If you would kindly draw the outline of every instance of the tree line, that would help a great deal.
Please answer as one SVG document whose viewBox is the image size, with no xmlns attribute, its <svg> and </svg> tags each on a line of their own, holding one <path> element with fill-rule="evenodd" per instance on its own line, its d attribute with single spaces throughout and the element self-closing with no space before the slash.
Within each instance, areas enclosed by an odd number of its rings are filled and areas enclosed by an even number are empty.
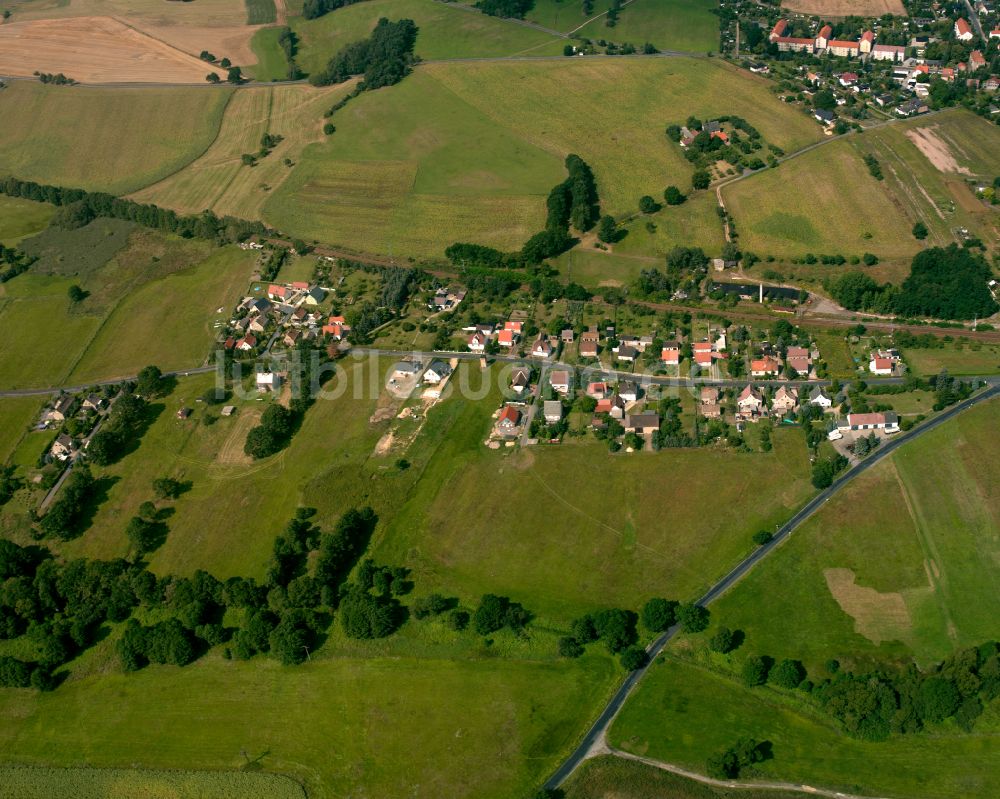
<svg viewBox="0 0 1000 799">
<path fill-rule="evenodd" d="M 7 247 L 0 244 L 0 263 L 5 266 L 0 272 L 0 284 L 7 282 L 28 269 L 38 258 L 31 256 L 15 248 Z"/>
<path fill-rule="evenodd" d="M 827 287 L 834 299 L 848 310 L 860 310 L 878 313 L 894 313 L 904 316 L 929 316 L 937 318 L 966 320 L 990 316 L 1000 308 L 992 297 L 987 284 L 992 277 L 992 270 L 981 254 L 972 252 L 969 248 L 952 244 L 944 248 L 936 247 L 921 251 L 912 260 L 910 274 L 899 287 L 889 284 L 879 284 L 871 277 L 861 272 L 848 272 L 828 282 Z"/>
<path fill-rule="evenodd" d="M 413 50 L 415 45 L 418 29 L 412 19 L 401 19 L 393 23 L 383 16 L 367 39 L 349 44 L 332 58 L 323 70 L 311 76 L 310 81 L 313 85 L 323 86 L 341 83 L 356 75 L 364 75 L 356 91 L 372 90 L 398 83 L 411 71 L 414 60 Z"/>
<path fill-rule="evenodd" d="M 251 237 L 266 235 L 271 231 L 260 221 L 249 221 L 227 216 L 220 218 L 209 210 L 196 215 L 184 215 L 150 204 L 143 204 L 104 193 L 44 184 L 8 177 L 0 180 L 0 194 L 54 205 L 60 208 L 52 223 L 67 226 L 82 226 L 99 217 L 121 219 L 186 238 L 201 238 L 221 244 L 242 242 Z"/>
<path fill-rule="evenodd" d="M 569 176 L 550 191 L 547 200 L 546 228 L 532 236 L 517 253 L 508 253 L 486 246 L 468 243 L 455 243 L 446 248 L 445 255 L 455 265 L 465 268 L 511 269 L 537 265 L 568 250 L 577 242 L 570 234 L 570 224 L 581 233 L 592 229 L 600 215 L 599 195 L 595 178 L 588 164 L 576 154 L 569 154 L 564 161 Z"/>
<path fill-rule="evenodd" d="M 302 9 L 302 14 L 305 19 L 315 19 L 337 9 L 351 5 L 362 0 L 305 0 Z"/>
</svg>

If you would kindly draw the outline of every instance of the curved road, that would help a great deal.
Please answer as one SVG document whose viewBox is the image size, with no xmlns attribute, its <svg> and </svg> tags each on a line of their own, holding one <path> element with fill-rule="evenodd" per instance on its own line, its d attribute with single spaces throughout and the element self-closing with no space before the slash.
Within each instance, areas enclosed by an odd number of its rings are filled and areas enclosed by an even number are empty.
<svg viewBox="0 0 1000 799">
<path fill-rule="evenodd" d="M 1000 395 L 1000 386 L 992 385 L 979 393 L 949 408 L 909 433 L 902 433 L 883 444 L 871 455 L 845 473 L 828 488 L 822 491 L 795 514 L 786 524 L 781 527 L 769 543 L 758 548 L 713 586 L 696 603 L 706 607 L 734 585 L 851 480 L 868 470 L 911 440 L 941 425 L 972 406 Z M 649 657 L 646 665 L 630 674 L 609 701 L 600 715 L 568 758 L 545 783 L 545 788 L 557 789 L 588 756 L 592 749 L 601 745 L 610 726 L 631 692 L 644 676 L 656 657 L 680 629 L 674 626 L 657 638 L 647 650 Z"/>
</svg>

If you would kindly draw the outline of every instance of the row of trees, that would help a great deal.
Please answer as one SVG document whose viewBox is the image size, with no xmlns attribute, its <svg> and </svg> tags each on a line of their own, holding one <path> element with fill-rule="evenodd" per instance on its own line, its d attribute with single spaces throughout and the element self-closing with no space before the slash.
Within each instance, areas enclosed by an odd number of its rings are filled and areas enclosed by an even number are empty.
<svg viewBox="0 0 1000 799">
<path fill-rule="evenodd" d="M 0 265 L 4 265 L 0 272 L 0 284 L 4 283 L 8 281 L 27 270 L 37 259 L 13 247 L 6 247 L 0 244 Z"/>
<path fill-rule="evenodd" d="M 859 272 L 849 272 L 828 283 L 828 289 L 836 301 L 848 309 L 920 317 L 927 316 L 944 319 L 967 319 L 990 316 L 999 309 L 986 284 L 992 277 L 992 269 L 983 257 L 967 248 L 952 244 L 945 248 L 937 247 L 921 251 L 913 258 L 910 274 L 899 288 L 890 284 L 879 284 L 869 276 Z"/>
<path fill-rule="evenodd" d="M 337 9 L 351 5 L 356 2 L 360 2 L 360 0 L 305 0 L 302 9 L 302 14 L 305 19 L 315 19 Z"/>
<path fill-rule="evenodd" d="M 178 235 L 185 238 L 201 238 L 222 244 L 240 242 L 256 235 L 265 236 L 269 231 L 262 222 L 243 220 L 228 216 L 220 218 L 208 210 L 196 215 L 179 215 L 174 211 L 113 196 L 109 194 L 43 184 L 9 177 L 0 181 L 0 194 L 48 203 L 63 209 L 58 215 L 61 225 L 79 226 L 99 217 L 127 220 L 146 227 Z"/>
<path fill-rule="evenodd" d="M 535 4 L 535 0 L 479 0 L 475 5 L 484 13 L 488 15 L 509 18 L 523 19 L 526 13 L 532 9 Z"/>
<path fill-rule="evenodd" d="M 318 86 L 341 83 L 356 75 L 364 75 L 358 90 L 372 90 L 400 82 L 411 70 L 414 59 L 413 51 L 418 31 L 416 24 L 411 19 L 403 19 L 393 22 L 383 17 L 378 22 L 368 39 L 352 43 L 347 46 L 331 59 L 323 70 L 310 77 L 310 82 Z"/>
</svg>

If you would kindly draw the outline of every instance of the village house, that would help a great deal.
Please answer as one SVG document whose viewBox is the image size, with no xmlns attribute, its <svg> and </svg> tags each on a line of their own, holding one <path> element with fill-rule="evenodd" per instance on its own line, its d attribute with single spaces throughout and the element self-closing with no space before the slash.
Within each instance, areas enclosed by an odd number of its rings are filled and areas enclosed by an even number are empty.
<svg viewBox="0 0 1000 799">
<path fill-rule="evenodd" d="M 326 298 L 326 292 L 321 288 L 317 286 L 313 286 L 307 291 L 304 297 L 304 302 L 306 305 L 315 306 L 320 304 Z"/>
<path fill-rule="evenodd" d="M 574 332 L 572 328 L 566 328 L 561 331 L 560 336 L 560 340 L 565 344 L 569 344 L 573 343 L 574 339 Z"/>
<path fill-rule="evenodd" d="M 760 359 L 755 359 L 751 361 L 751 376 L 762 378 L 776 377 L 780 374 L 781 368 L 781 364 L 778 360 L 771 356 L 767 355 Z"/>
<path fill-rule="evenodd" d="M 565 394 L 569 393 L 571 385 L 571 373 L 567 370 L 555 370 L 550 373 L 549 380 L 551 387 L 557 392 L 561 394 Z"/>
<path fill-rule="evenodd" d="M 428 306 L 430 310 L 439 311 L 448 311 L 452 310 L 460 304 L 465 298 L 465 291 L 459 291 L 443 289 L 438 289 Z"/>
<path fill-rule="evenodd" d="M 468 347 L 471 352 L 480 353 L 484 352 L 489 339 L 489 337 L 484 333 L 480 331 L 477 331 L 468 338 Z"/>
<path fill-rule="evenodd" d="M 264 333 L 266 329 L 266 317 L 258 316 L 252 319 L 249 324 L 248 329 L 256 333 Z"/>
<path fill-rule="evenodd" d="M 273 284 L 268 286 L 267 291 L 267 297 L 273 301 L 286 301 L 292 294 L 292 290 L 282 285 Z"/>
<path fill-rule="evenodd" d="M 980 50 L 973 50 L 970 55 L 969 66 L 970 71 L 975 71 L 985 66 L 987 61 Z"/>
<path fill-rule="evenodd" d="M 76 444 L 70 436 L 63 434 L 57 437 L 50 449 L 51 455 L 61 461 L 65 461 L 71 458 L 73 454 L 77 449 Z"/>
<path fill-rule="evenodd" d="M 902 62 L 905 58 L 906 48 L 903 46 L 879 44 L 875 44 L 872 49 L 871 54 L 871 58 L 875 60 L 885 61 Z"/>
<path fill-rule="evenodd" d="M 752 418 L 761 414 L 764 409 L 764 402 L 763 397 L 757 389 L 752 384 L 748 384 L 741 392 L 737 399 L 737 403 L 738 415 L 743 418 Z"/>
<path fill-rule="evenodd" d="M 638 354 L 637 348 L 629 345 L 620 344 L 615 350 L 617 360 L 630 363 L 634 362 Z"/>
<path fill-rule="evenodd" d="M 892 351 L 877 351 L 871 353 L 869 364 L 869 372 L 874 375 L 887 376 L 893 374 L 899 359 L 897 354 Z"/>
<path fill-rule="evenodd" d="M 885 412 L 883 413 L 870 413 L 848 414 L 846 420 L 837 425 L 840 432 L 872 430 L 882 430 L 888 434 L 898 432 L 898 416 L 893 412 Z"/>
<path fill-rule="evenodd" d="M 63 422 L 69 417 L 76 402 L 75 396 L 69 394 L 63 394 L 53 404 L 52 408 L 45 413 L 43 420 L 47 422 Z"/>
<path fill-rule="evenodd" d="M 719 402 L 720 398 L 720 393 L 719 389 L 712 387 L 702 387 L 700 394 L 700 399 L 699 412 L 704 416 L 708 418 L 721 418 L 721 410 Z"/>
<path fill-rule="evenodd" d="M 407 379 L 415 377 L 421 372 L 423 366 L 419 362 L 405 361 L 395 363 L 392 369 L 392 374 L 395 379 Z"/>
<path fill-rule="evenodd" d="M 798 405 L 798 390 L 790 386 L 781 386 L 775 393 L 771 405 L 771 409 L 777 414 L 784 414 L 795 411 Z"/>
<path fill-rule="evenodd" d="M 520 424 L 521 418 L 521 412 L 515 407 L 511 405 L 505 405 L 501 411 L 498 420 L 497 427 L 502 430 L 513 430 Z"/>
<path fill-rule="evenodd" d="M 563 408 L 562 403 L 557 400 L 548 400 L 543 403 L 543 416 L 546 422 L 552 424 L 557 423 L 562 420 Z"/>
<path fill-rule="evenodd" d="M 511 386 L 512 390 L 519 394 L 530 387 L 531 372 L 530 368 L 524 367 L 514 367 L 511 374 Z"/>
<path fill-rule="evenodd" d="M 539 336 L 532 346 L 531 354 L 535 357 L 546 358 L 551 357 L 554 351 L 553 347 L 549 340 L 543 336 Z"/>
<path fill-rule="evenodd" d="M 497 338 L 497 342 L 500 347 L 510 348 L 514 345 L 517 339 L 517 334 L 512 330 L 506 327 L 502 330 L 498 332 Z"/>
<path fill-rule="evenodd" d="M 609 393 L 609 388 L 607 382 L 592 382 L 587 385 L 586 392 L 587 396 L 591 397 L 597 400 L 605 399 Z"/>
<path fill-rule="evenodd" d="M 438 384 L 451 374 L 452 368 L 446 363 L 439 360 L 434 360 L 423 374 L 423 382 L 430 384 Z"/>
<path fill-rule="evenodd" d="M 290 330 L 285 333 L 282 339 L 284 346 L 291 348 L 295 347 L 303 337 L 302 331 L 298 330 Z"/>
<path fill-rule="evenodd" d="M 678 345 L 673 343 L 664 346 L 661 351 L 661 360 L 665 366 L 677 366 L 680 362 L 680 349 Z"/>
<path fill-rule="evenodd" d="M 809 377 L 811 373 L 812 361 L 812 354 L 807 348 L 801 347 L 788 347 L 786 351 L 786 364 L 798 374 L 804 377 Z"/>
<path fill-rule="evenodd" d="M 627 380 L 622 380 L 618 387 L 618 394 L 624 401 L 629 403 L 636 402 L 639 397 L 639 389 L 637 384 L 635 381 Z"/>
<path fill-rule="evenodd" d="M 281 384 L 281 378 L 279 374 L 271 372 L 260 372 L 256 374 L 256 387 L 258 392 L 266 393 L 279 392 Z"/>
<path fill-rule="evenodd" d="M 960 41 L 966 42 L 973 41 L 974 35 L 970 23 L 964 18 L 959 18 L 954 24 L 954 34 L 956 39 Z"/>
<path fill-rule="evenodd" d="M 660 424 L 660 419 L 658 413 L 648 412 L 636 414 L 630 414 L 626 416 L 624 424 L 626 432 L 634 433 L 638 435 L 648 435 L 659 430 Z"/>
<path fill-rule="evenodd" d="M 827 393 L 825 389 L 821 387 L 814 387 L 809 395 L 809 404 L 822 408 L 825 412 L 832 407 L 833 401 Z"/>
<path fill-rule="evenodd" d="M 245 352 L 253 350 L 257 344 L 257 339 L 252 333 L 248 333 L 235 344 L 235 349 Z"/>
<path fill-rule="evenodd" d="M 598 353 L 599 339 L 599 333 L 594 330 L 588 330 L 581 334 L 579 340 L 579 355 L 582 357 L 589 357 L 596 358 Z"/>
<path fill-rule="evenodd" d="M 599 413 L 607 413 L 613 418 L 619 420 L 623 419 L 625 415 L 626 402 L 617 392 L 613 396 L 605 400 L 599 401 L 596 411 Z"/>
<path fill-rule="evenodd" d="M 84 410 L 96 412 L 102 411 L 107 404 L 106 400 L 102 396 L 95 394 L 88 394 L 86 398 L 83 401 L 82 406 Z"/>
</svg>

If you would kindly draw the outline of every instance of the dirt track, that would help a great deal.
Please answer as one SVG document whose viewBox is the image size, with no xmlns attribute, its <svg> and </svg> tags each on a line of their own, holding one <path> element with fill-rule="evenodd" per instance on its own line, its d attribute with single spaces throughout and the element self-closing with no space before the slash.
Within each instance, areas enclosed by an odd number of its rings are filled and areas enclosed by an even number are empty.
<svg viewBox="0 0 1000 799">
<path fill-rule="evenodd" d="M 206 75 L 211 71 L 224 75 L 201 60 L 137 30 L 112 17 L 82 17 L 67 19 L 41 20 L 11 23 L 0 26 L 0 73 L 15 76 L 30 76 L 36 71 L 64 74 L 78 81 L 88 83 L 137 82 L 171 82 L 204 84 Z"/>
</svg>

